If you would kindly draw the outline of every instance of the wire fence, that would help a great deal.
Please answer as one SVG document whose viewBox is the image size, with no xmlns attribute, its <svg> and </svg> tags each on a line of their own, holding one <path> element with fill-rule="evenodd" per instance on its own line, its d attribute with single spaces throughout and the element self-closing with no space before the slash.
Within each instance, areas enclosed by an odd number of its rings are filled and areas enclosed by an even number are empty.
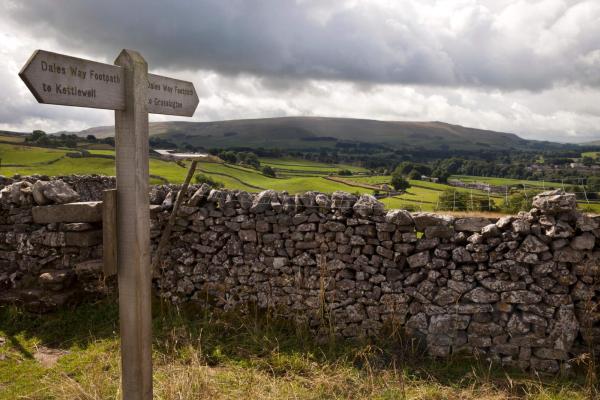
<svg viewBox="0 0 600 400">
<path fill-rule="evenodd" d="M 483 177 L 480 181 L 474 177 L 464 181 L 456 179 L 450 180 L 446 189 L 436 188 L 430 188 L 426 185 L 413 185 L 425 189 L 435 190 L 441 192 L 437 200 L 421 199 L 418 194 L 391 195 L 387 202 L 396 207 L 403 207 L 419 210 L 476 211 L 496 211 L 513 212 L 529 210 L 534 196 L 544 191 L 555 189 L 562 189 L 566 192 L 575 194 L 579 207 L 589 211 L 600 212 L 600 195 L 598 187 L 589 185 L 585 177 L 566 177 L 559 180 L 516 180 L 508 182 L 492 184 L 490 180 L 503 181 L 499 178 L 489 178 Z"/>
</svg>

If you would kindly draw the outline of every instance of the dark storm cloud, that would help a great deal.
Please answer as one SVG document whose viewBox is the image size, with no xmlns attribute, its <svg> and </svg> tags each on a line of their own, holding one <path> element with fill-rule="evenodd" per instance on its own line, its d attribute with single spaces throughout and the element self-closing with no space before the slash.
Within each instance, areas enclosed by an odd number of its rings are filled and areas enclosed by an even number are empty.
<svg viewBox="0 0 600 400">
<path fill-rule="evenodd" d="M 141 50 L 153 68 L 182 69 L 211 69 L 223 74 L 247 73 L 275 80 L 269 84 L 286 87 L 286 80 L 309 79 L 341 80 L 368 84 L 388 83 L 483 87 L 538 90 L 569 83 L 593 86 L 600 86 L 600 50 L 596 39 L 600 36 L 599 10 L 592 2 L 540 1 L 542 10 L 552 10 L 547 16 L 523 1 L 493 12 L 480 4 L 450 11 L 457 13 L 441 20 L 429 14 L 428 4 L 438 6 L 444 2 L 398 2 L 402 7 L 379 6 L 377 2 L 364 2 L 354 6 L 341 6 L 342 1 L 225 0 L 135 1 L 113 0 L 32 0 L 15 2 L 6 10 L 9 20 L 38 37 L 53 37 L 62 48 L 91 52 L 112 59 L 123 46 Z M 532 27 L 526 18 L 529 12 L 542 22 Z"/>
</svg>

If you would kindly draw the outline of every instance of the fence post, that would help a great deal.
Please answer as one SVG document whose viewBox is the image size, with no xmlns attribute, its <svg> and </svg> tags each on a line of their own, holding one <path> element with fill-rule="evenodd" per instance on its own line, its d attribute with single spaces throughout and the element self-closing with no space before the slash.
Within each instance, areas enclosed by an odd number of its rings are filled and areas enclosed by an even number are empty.
<svg viewBox="0 0 600 400">
<path fill-rule="evenodd" d="M 589 206 L 589 202 L 585 186 L 583 179 L 582 177 L 581 179 L 581 183 L 582 183 L 581 187 L 582 186 L 585 198 L 586 201 Z"/>
<path fill-rule="evenodd" d="M 453 211 L 455 211 L 456 207 L 456 190 L 454 190 L 453 195 Z"/>
</svg>

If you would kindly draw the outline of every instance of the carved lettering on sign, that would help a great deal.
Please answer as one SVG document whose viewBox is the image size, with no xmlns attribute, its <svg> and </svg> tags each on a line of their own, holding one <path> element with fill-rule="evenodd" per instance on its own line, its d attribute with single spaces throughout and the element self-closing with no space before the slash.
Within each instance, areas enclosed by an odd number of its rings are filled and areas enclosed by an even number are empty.
<svg viewBox="0 0 600 400">
<path fill-rule="evenodd" d="M 125 106 L 125 98 L 122 68 L 116 65 L 104 64 L 40 50 L 37 50 L 32 56 L 19 74 L 34 95 L 38 102 L 42 103 L 117 110 L 123 110 Z M 185 81 L 152 74 L 148 74 L 148 84 L 147 88 L 148 100 L 146 106 L 149 113 L 185 116 L 192 116 L 198 104 L 198 97 L 192 83 Z"/>
</svg>

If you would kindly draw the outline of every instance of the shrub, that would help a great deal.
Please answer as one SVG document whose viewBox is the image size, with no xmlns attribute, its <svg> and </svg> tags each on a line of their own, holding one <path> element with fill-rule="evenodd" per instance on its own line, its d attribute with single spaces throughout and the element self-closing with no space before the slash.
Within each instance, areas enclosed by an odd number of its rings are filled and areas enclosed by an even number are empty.
<svg viewBox="0 0 600 400">
<path fill-rule="evenodd" d="M 238 153 L 237 154 L 237 158 L 240 163 L 241 164 L 249 166 L 259 170 L 260 166 L 260 162 L 256 154 L 252 152 L 240 152 Z"/>
<path fill-rule="evenodd" d="M 586 184 L 587 183 L 586 187 L 588 191 L 593 192 L 600 192 L 600 176 L 590 176 L 587 180 Z"/>
<path fill-rule="evenodd" d="M 411 204 L 407 203 L 402 205 L 402 209 L 403 209 L 410 212 L 414 212 L 421 211 L 421 208 L 418 206 L 414 204 Z"/>
<path fill-rule="evenodd" d="M 352 174 L 353 173 L 349 170 L 347 169 L 343 169 L 339 171 L 338 170 L 338 175 L 343 176 L 351 176 Z"/>
<path fill-rule="evenodd" d="M 410 183 L 400 174 L 396 172 L 392 175 L 391 183 L 395 190 L 403 190 L 407 189 L 410 185 Z"/>
<path fill-rule="evenodd" d="M 276 177 L 276 173 L 274 169 L 271 167 L 267 165 L 268 166 L 263 166 L 261 170 L 264 175 L 267 176 L 272 177 Z"/>
<path fill-rule="evenodd" d="M 421 180 L 421 178 L 422 174 L 415 170 L 413 170 L 409 173 L 408 178 L 410 180 Z"/>
<path fill-rule="evenodd" d="M 221 188 L 225 186 L 222 182 L 216 181 L 209 176 L 202 174 L 196 174 L 195 177 L 195 181 L 199 184 L 203 184 L 205 183 L 215 188 Z"/>
<path fill-rule="evenodd" d="M 445 189 L 440 195 L 436 206 L 436 210 L 467 211 L 467 194 L 453 189 Z"/>
<path fill-rule="evenodd" d="M 226 162 L 231 164 L 235 164 L 238 161 L 236 153 L 232 151 L 225 151 L 220 153 L 219 152 L 219 157 Z"/>
<path fill-rule="evenodd" d="M 531 210 L 532 206 L 533 197 L 535 196 L 535 192 L 525 191 L 520 191 L 509 196 L 508 199 L 504 198 L 501 208 L 503 212 L 514 214 L 518 213 L 520 211 L 527 211 Z"/>
</svg>

